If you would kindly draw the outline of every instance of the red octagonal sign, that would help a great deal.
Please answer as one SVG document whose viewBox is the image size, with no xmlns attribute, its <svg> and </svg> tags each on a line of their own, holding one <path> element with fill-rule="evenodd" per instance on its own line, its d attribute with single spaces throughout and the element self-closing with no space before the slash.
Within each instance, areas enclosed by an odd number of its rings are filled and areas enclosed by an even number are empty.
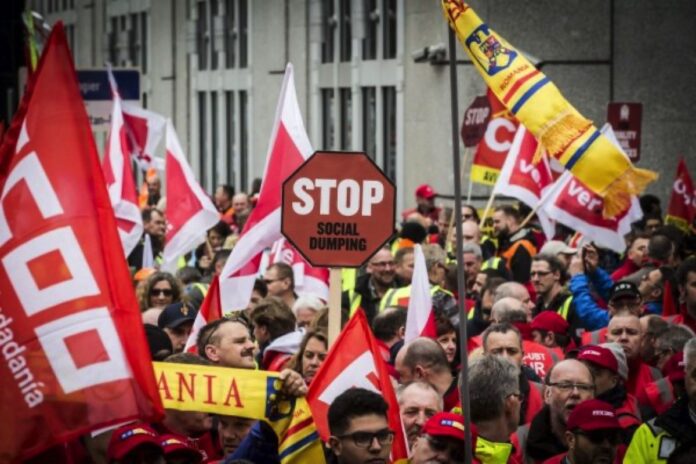
<svg viewBox="0 0 696 464">
<path fill-rule="evenodd" d="M 282 233 L 313 266 L 338 267 L 359 267 L 394 234 L 395 214 L 395 188 L 393 184 L 367 155 L 361 152 L 316 152 L 284 181 L 282 195 Z"/>
</svg>

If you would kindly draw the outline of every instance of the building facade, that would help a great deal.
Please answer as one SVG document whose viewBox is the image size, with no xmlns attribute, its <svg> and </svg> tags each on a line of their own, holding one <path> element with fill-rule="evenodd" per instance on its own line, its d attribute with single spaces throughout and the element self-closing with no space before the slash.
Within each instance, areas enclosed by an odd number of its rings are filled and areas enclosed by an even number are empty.
<svg viewBox="0 0 696 464">
<path fill-rule="evenodd" d="M 30 3 L 50 24 L 63 19 L 78 69 L 100 67 L 107 61 L 118 67 L 138 67 L 142 73 L 142 105 L 172 118 L 191 163 L 205 189 L 211 192 L 218 183 L 231 183 L 238 190 L 249 190 L 253 179 L 262 175 L 274 113 L 285 63 L 293 62 L 298 97 L 308 133 L 315 150 L 365 150 L 397 184 L 399 209 L 412 205 L 414 187 L 427 181 L 442 195 L 452 195 L 455 175 L 452 168 L 449 70 L 446 46 L 448 29 L 436 0 L 35 0 Z M 642 158 L 638 165 L 657 170 L 661 178 L 648 189 L 666 201 L 680 155 L 695 160 L 690 136 L 696 117 L 692 109 L 696 96 L 690 77 L 696 74 L 696 36 L 689 33 L 696 18 L 696 3 L 686 0 L 663 2 L 636 2 L 629 0 L 476 0 L 469 2 L 479 15 L 514 45 L 532 57 L 579 110 L 601 127 L 609 100 L 643 103 Z M 474 96 L 485 93 L 485 85 L 459 46 L 457 53 L 460 115 Z M 477 204 L 484 204 L 490 188 L 476 185 L 472 191 Z"/>
</svg>

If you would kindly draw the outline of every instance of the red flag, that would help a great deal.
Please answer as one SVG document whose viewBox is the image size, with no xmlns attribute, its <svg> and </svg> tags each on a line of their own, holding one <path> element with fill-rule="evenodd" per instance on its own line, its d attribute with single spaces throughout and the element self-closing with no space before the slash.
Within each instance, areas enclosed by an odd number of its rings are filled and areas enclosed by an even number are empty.
<svg viewBox="0 0 696 464">
<path fill-rule="evenodd" d="M 494 185 L 506 158 L 518 127 L 519 123 L 489 89 L 487 95 L 492 111 L 490 120 L 483 138 L 479 143 L 473 158 L 471 173 L 471 181 L 488 185 Z"/>
<path fill-rule="evenodd" d="M 223 313 L 221 308 L 219 294 L 219 280 L 218 276 L 214 276 L 211 282 L 207 292 L 194 321 L 191 332 L 185 346 L 184 351 L 193 353 L 197 353 L 197 338 L 201 328 L 209 323 L 222 318 Z"/>
<path fill-rule="evenodd" d="M 3 297 L 0 312 L 0 343 L 4 355 L 0 367 L 0 407 L 4 426 L 0 428 L 0 456 L 9 461 L 35 454 L 54 444 L 66 441 L 96 428 L 131 419 L 157 420 L 163 412 L 153 373 L 138 307 L 130 280 L 92 134 L 79 91 L 75 71 L 61 22 L 54 26 L 36 72 L 32 78 L 0 152 L 0 293 Z"/>
<path fill-rule="evenodd" d="M 388 413 L 388 425 L 396 434 L 391 453 L 392 461 L 407 458 L 407 448 L 395 393 L 391 383 L 386 364 L 380 354 L 380 350 L 362 310 L 358 310 L 346 325 L 330 349 L 324 362 L 310 385 L 307 397 L 319 434 L 325 442 L 330 435 L 327 420 L 329 406 L 337 396 L 352 387 L 361 387 L 381 394 L 389 406 Z"/>
<path fill-rule="evenodd" d="M 164 117 L 158 114 L 133 105 L 126 102 L 121 102 L 124 123 L 126 130 L 128 144 L 127 148 L 133 160 L 136 161 L 142 170 L 146 171 L 154 168 L 160 171 L 164 169 L 164 160 L 154 155 L 157 146 L 162 137 L 166 121 Z"/>
<path fill-rule="evenodd" d="M 207 230 L 214 226 L 220 219 L 220 215 L 210 199 L 198 184 L 182 150 L 177 136 L 170 120 L 167 121 L 166 142 L 167 228 L 162 268 L 171 271 L 175 270 L 178 259 L 204 241 Z"/>
<path fill-rule="evenodd" d="M 274 244 L 271 254 L 271 263 L 284 262 L 292 267 L 295 285 L 295 290 L 298 295 L 309 295 L 318 297 L 326 302 L 329 296 L 329 268 L 314 267 L 308 262 L 304 258 L 284 237 Z"/>
<path fill-rule="evenodd" d="M 678 165 L 676 177 L 674 182 L 666 217 L 666 222 L 674 225 L 687 231 L 696 216 L 696 194 L 691 177 L 684 159 L 682 157 Z"/>
<path fill-rule="evenodd" d="M 434 312 L 432 306 L 432 302 L 430 284 L 424 255 L 421 246 L 417 244 L 414 248 L 414 270 L 412 279 L 405 331 L 405 343 L 421 336 L 433 338 L 437 338 L 437 332 Z"/>
<path fill-rule="evenodd" d="M 520 200 L 532 209 L 536 208 L 544 196 L 550 189 L 554 182 L 553 176 L 546 156 L 542 156 L 540 163 L 534 164 L 533 160 L 538 147 L 538 141 L 520 124 L 494 189 L 495 195 L 506 195 Z M 542 209 L 537 210 L 537 216 L 547 239 L 552 240 L 555 234 L 555 224 Z"/>
<path fill-rule="evenodd" d="M 112 207 L 116 216 L 118 229 L 125 255 L 128 256 L 138 243 L 142 235 L 143 227 L 141 213 L 138 206 L 136 190 L 131 166 L 127 129 L 124 123 L 121 100 L 109 68 L 109 74 L 112 85 L 113 99 L 113 105 L 111 125 L 107 139 L 102 166 Z"/>
<path fill-rule="evenodd" d="M 240 237 L 225 265 L 220 278 L 220 287 L 222 306 L 225 311 L 240 310 L 246 308 L 251 295 L 254 281 L 259 271 L 260 256 L 264 249 L 271 247 L 275 241 L 281 238 L 281 190 L 283 181 L 309 157 L 313 151 L 304 127 L 295 90 L 292 64 L 288 64 L 283 82 L 268 151 L 262 186 L 256 206 L 251 212 Z"/>
</svg>

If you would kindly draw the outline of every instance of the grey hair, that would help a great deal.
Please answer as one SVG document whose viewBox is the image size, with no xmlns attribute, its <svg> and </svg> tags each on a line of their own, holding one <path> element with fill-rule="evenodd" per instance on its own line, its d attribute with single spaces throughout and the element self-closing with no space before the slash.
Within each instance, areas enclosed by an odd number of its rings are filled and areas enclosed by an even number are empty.
<svg viewBox="0 0 696 464">
<path fill-rule="evenodd" d="M 668 349 L 676 353 L 677 352 L 682 350 L 687 342 L 696 336 L 692 330 L 686 326 L 682 325 L 670 324 L 666 331 L 659 335 L 656 339 L 655 344 L 657 348 L 664 350 Z"/>
<path fill-rule="evenodd" d="M 424 256 L 426 264 L 426 268 L 429 272 L 436 264 L 446 265 L 447 256 L 445 251 L 440 245 L 436 244 L 427 244 L 422 246 L 422 249 Z"/>
<path fill-rule="evenodd" d="M 516 298 L 508 297 L 504 297 L 494 303 L 491 310 L 491 318 L 499 322 L 527 322 L 527 315 L 523 308 L 522 302 Z"/>
<path fill-rule="evenodd" d="M 519 299 L 517 294 L 519 290 L 526 290 L 526 288 L 521 284 L 517 282 L 506 282 L 497 287 L 494 296 L 494 303 L 502 299 L 502 298 L 509 297 Z"/>
<path fill-rule="evenodd" d="M 696 338 L 692 338 L 684 345 L 684 353 L 685 367 L 692 367 L 696 361 Z"/>
<path fill-rule="evenodd" d="M 475 258 L 482 259 L 482 254 L 481 247 L 477 244 L 469 242 L 461 244 L 459 248 L 461 249 L 460 254 L 468 254 L 466 253 L 474 254 Z"/>
<path fill-rule="evenodd" d="M 399 406 L 403 405 L 404 397 L 406 391 L 412 388 L 416 388 L 422 391 L 427 391 L 431 392 L 435 394 L 438 400 L 438 407 L 441 412 L 444 407 L 443 397 L 432 384 L 424 381 L 418 380 L 405 385 L 400 385 L 397 389 L 396 393 Z M 420 393 L 419 397 L 423 395 Z"/>
<path fill-rule="evenodd" d="M 519 393 L 519 383 L 517 367 L 507 360 L 501 357 L 490 355 L 483 355 L 473 360 L 469 366 L 468 375 L 470 398 L 470 408 L 471 420 L 475 423 L 499 418 L 504 414 L 505 402 L 506 398 L 513 394 Z"/>
<path fill-rule="evenodd" d="M 316 312 L 319 311 L 325 307 L 324 302 L 319 298 L 315 296 L 306 294 L 299 296 L 295 302 L 292 307 L 292 312 L 297 316 L 298 309 L 306 308 L 312 310 Z"/>
</svg>

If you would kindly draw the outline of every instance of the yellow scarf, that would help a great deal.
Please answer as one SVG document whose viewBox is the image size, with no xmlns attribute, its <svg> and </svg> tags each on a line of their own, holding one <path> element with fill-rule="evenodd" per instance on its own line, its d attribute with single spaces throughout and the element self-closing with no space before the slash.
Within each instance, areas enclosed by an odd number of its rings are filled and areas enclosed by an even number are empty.
<svg viewBox="0 0 696 464">
<path fill-rule="evenodd" d="M 442 0 L 442 7 L 446 17 L 473 62 L 491 91 L 540 142 L 549 154 L 559 161 L 581 181 L 604 199 L 604 216 L 613 217 L 630 206 L 631 196 L 641 193 L 649 183 L 657 178 L 657 173 L 635 167 L 591 122 L 585 118 L 565 99 L 556 86 L 518 51 L 483 22 L 469 6 L 460 0 Z"/>
<path fill-rule="evenodd" d="M 322 446 L 308 404 L 304 398 L 285 398 L 279 391 L 281 383 L 276 372 L 271 372 L 197 365 L 153 362 L 153 366 L 158 387 L 163 404 L 166 409 L 204 412 L 222 415 L 230 415 L 266 421 L 278 435 L 280 461 L 284 464 L 317 463 L 325 463 Z"/>
</svg>

